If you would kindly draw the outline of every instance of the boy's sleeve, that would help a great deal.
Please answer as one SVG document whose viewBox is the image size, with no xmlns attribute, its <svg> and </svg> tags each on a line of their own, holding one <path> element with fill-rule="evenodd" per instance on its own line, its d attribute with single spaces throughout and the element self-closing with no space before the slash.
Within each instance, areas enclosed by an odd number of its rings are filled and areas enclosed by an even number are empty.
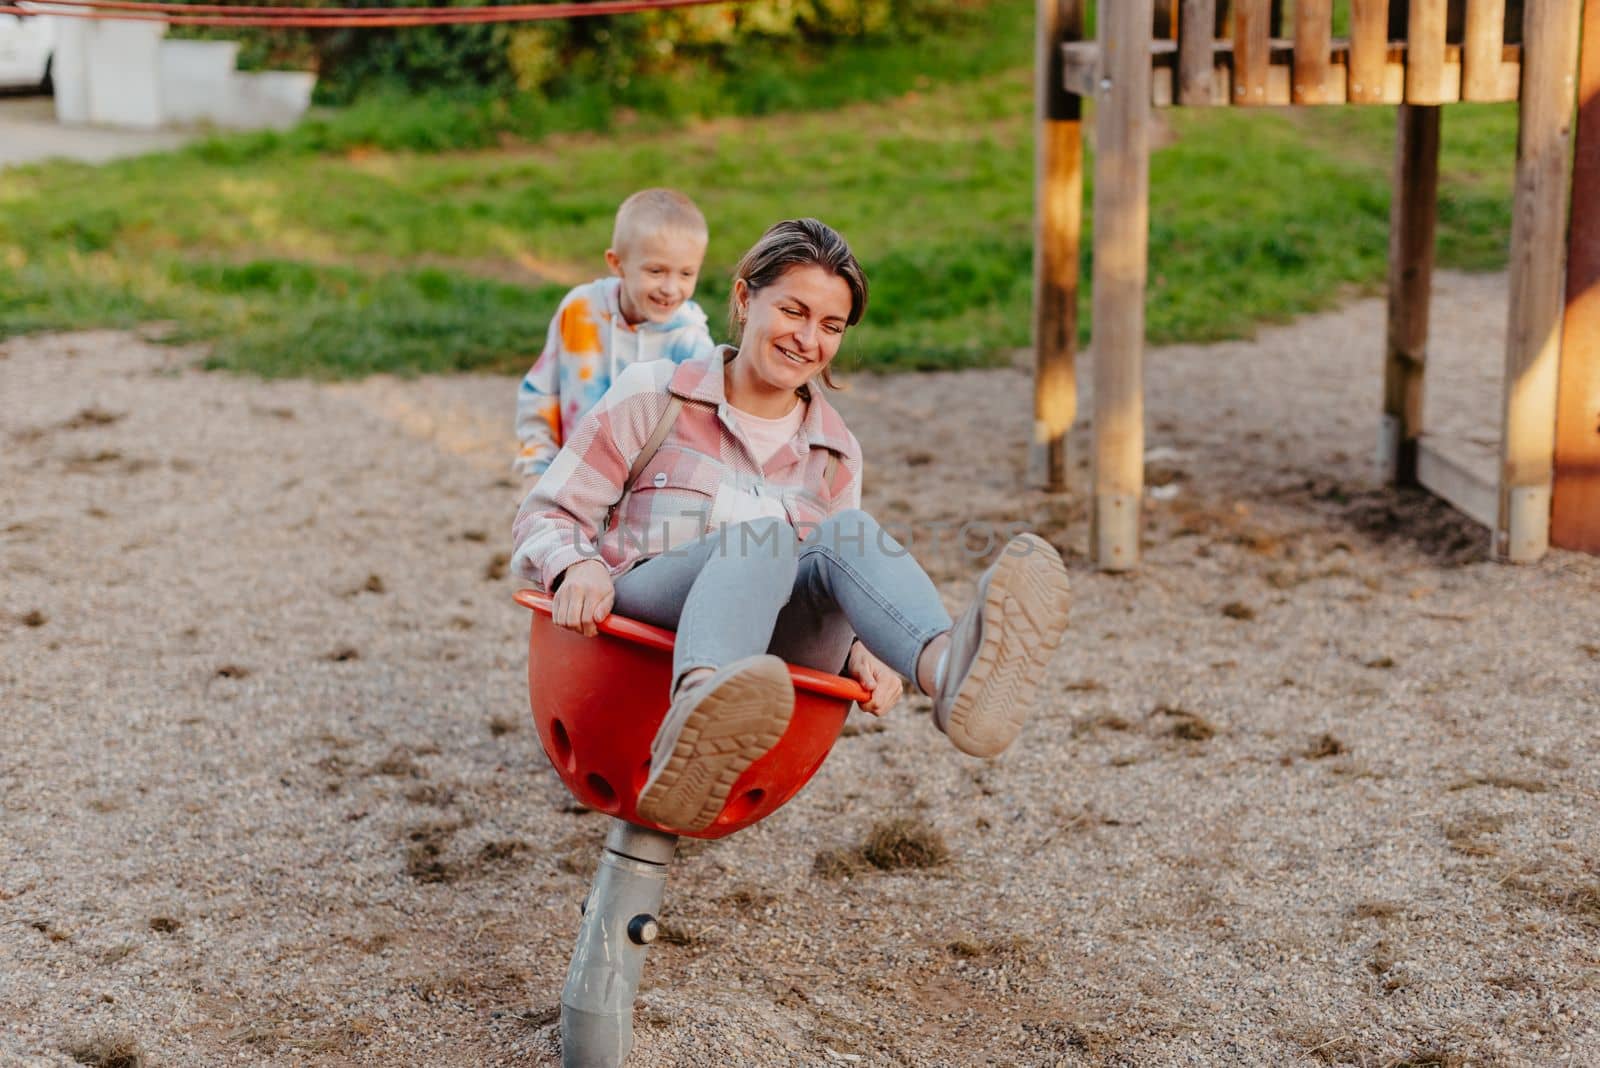
<svg viewBox="0 0 1600 1068">
<path fill-rule="evenodd" d="M 519 386 L 516 405 L 515 428 L 520 447 L 512 469 L 524 477 L 539 477 L 550 465 L 563 442 L 560 412 L 559 375 L 563 348 L 561 325 L 567 302 L 565 298 L 552 317 L 544 349 Z"/>
</svg>

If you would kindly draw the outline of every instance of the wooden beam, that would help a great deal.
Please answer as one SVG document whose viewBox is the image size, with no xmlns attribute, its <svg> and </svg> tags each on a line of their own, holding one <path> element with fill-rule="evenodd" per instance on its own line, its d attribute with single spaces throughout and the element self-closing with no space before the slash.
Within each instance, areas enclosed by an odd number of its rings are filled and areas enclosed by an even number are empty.
<svg viewBox="0 0 1600 1068">
<path fill-rule="evenodd" d="M 1466 0 L 1462 50 L 1462 77 L 1460 99 L 1470 101 L 1500 100 L 1501 72 L 1504 37 L 1505 0 Z"/>
<path fill-rule="evenodd" d="M 1351 34 L 1348 73 L 1347 100 L 1351 103 L 1379 103 L 1384 101 L 1388 47 L 1388 0 L 1351 0 Z"/>
<path fill-rule="evenodd" d="M 1103 570 L 1132 569 L 1138 562 L 1144 447 L 1142 370 L 1148 231 L 1151 6 L 1147 2 L 1104 4 L 1097 13 L 1102 76 L 1095 109 L 1094 218 L 1093 237 L 1094 491 L 1091 520 L 1091 554 Z"/>
<path fill-rule="evenodd" d="M 1294 11 L 1295 23 L 1292 94 L 1294 104 L 1321 104 L 1327 102 L 1327 86 L 1329 75 L 1332 7 L 1331 0 L 1297 0 Z"/>
<path fill-rule="evenodd" d="M 1215 40 L 1214 33 L 1216 0 L 1182 0 L 1179 27 L 1179 46 L 1177 103 L 1184 106 L 1205 106 L 1216 102 L 1213 97 L 1215 58 Z"/>
<path fill-rule="evenodd" d="M 1417 480 L 1425 488 L 1477 522 L 1492 529 L 1498 510 L 1497 459 L 1492 448 L 1438 435 L 1424 435 L 1418 442 Z"/>
<path fill-rule="evenodd" d="M 1556 409 L 1556 392 L 1563 305 L 1568 151 L 1570 143 L 1578 44 L 1580 0 L 1527 0 L 1524 11 L 1521 100 L 1511 248 L 1511 294 L 1506 357 L 1499 507 L 1493 546 L 1495 556 L 1516 562 L 1537 561 L 1548 547 Z"/>
<path fill-rule="evenodd" d="M 1575 141 L 1563 332 L 1559 374 L 1551 524 L 1551 543 L 1561 547 L 1600 555 L 1600 0 L 1585 0 L 1583 20 L 1582 63 L 1578 85 L 1579 111 Z"/>
<path fill-rule="evenodd" d="M 1384 406 L 1379 451 L 1381 472 L 1390 483 L 1405 485 L 1417 480 L 1417 444 L 1423 432 L 1423 396 L 1435 236 L 1440 130 L 1440 107 L 1403 104 L 1398 108 L 1396 145 L 1390 225 L 1387 336 L 1384 381 Z"/>
<path fill-rule="evenodd" d="M 1062 43 L 1082 38 L 1084 0 L 1036 0 L 1036 187 L 1034 327 L 1035 361 L 1034 392 L 1034 442 L 1045 450 L 1045 488 L 1056 493 L 1066 488 L 1067 455 L 1066 439 L 1076 415 L 1077 399 L 1075 364 L 1082 202 L 1082 166 L 1081 97 L 1068 92 L 1064 84 Z"/>
<path fill-rule="evenodd" d="M 1237 106 L 1263 106 L 1267 104 L 1267 92 L 1270 64 L 1270 5 L 1268 0 L 1234 0 L 1233 69 L 1232 103 Z"/>
</svg>

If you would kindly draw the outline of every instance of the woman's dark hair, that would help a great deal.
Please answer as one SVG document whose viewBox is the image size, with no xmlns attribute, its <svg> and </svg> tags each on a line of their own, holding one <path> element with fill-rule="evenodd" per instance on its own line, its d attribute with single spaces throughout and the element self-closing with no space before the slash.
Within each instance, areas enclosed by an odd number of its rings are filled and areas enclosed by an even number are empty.
<svg viewBox="0 0 1600 1068">
<path fill-rule="evenodd" d="M 734 271 L 734 279 L 743 279 L 751 295 L 772 284 L 794 267 L 816 266 L 842 279 L 851 291 L 851 307 L 846 326 L 857 324 L 865 313 L 868 297 L 868 283 L 864 272 L 843 237 L 828 225 L 813 218 L 780 221 L 768 229 L 740 260 Z M 730 296 L 729 329 L 735 345 L 742 339 L 743 323 L 739 316 L 737 296 Z M 836 388 L 826 367 L 822 373 L 824 384 Z"/>
</svg>

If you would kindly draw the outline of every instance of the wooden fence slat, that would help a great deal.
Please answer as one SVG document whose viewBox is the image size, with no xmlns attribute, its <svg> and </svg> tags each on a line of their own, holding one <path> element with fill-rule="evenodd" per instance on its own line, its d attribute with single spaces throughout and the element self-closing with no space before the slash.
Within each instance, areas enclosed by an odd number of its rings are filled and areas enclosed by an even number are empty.
<svg viewBox="0 0 1600 1068">
<path fill-rule="evenodd" d="M 1466 0 L 1462 48 L 1462 81 L 1460 99 L 1471 101 L 1483 101 L 1500 99 L 1499 93 L 1504 36 L 1505 0 Z"/>
<path fill-rule="evenodd" d="M 1430 105 L 1443 103 L 1448 99 L 1443 93 L 1446 37 L 1447 0 L 1410 0 L 1407 40 L 1405 98 L 1408 103 Z"/>
<path fill-rule="evenodd" d="M 1035 444 L 1045 450 L 1045 487 L 1053 492 L 1066 489 L 1066 439 L 1076 415 L 1077 393 L 1075 366 L 1082 203 L 1082 169 L 1081 98 L 1066 89 L 1064 43 L 1082 38 L 1084 0 L 1036 0 L 1036 200 L 1034 324 L 1035 359 L 1034 398 Z"/>
<path fill-rule="evenodd" d="M 1234 0 L 1233 105 L 1251 106 L 1266 105 L 1270 62 L 1270 25 L 1271 13 L 1269 0 Z"/>
<path fill-rule="evenodd" d="M 1387 338 L 1384 383 L 1384 415 L 1380 448 L 1388 481 L 1410 485 L 1417 480 L 1418 443 L 1423 431 L 1423 395 L 1436 218 L 1440 117 L 1440 107 L 1407 105 L 1398 107 L 1396 145 L 1390 225 Z"/>
<path fill-rule="evenodd" d="M 1216 0 L 1182 0 L 1179 25 L 1178 87 L 1177 102 L 1184 106 L 1204 106 L 1214 103 L 1212 92 L 1214 81 L 1214 32 Z"/>
<path fill-rule="evenodd" d="M 1327 102 L 1326 90 L 1330 65 L 1330 46 L 1332 23 L 1331 0 L 1297 0 L 1294 11 L 1295 22 L 1292 101 L 1297 104 L 1319 104 Z"/>
<path fill-rule="evenodd" d="M 1351 0 L 1351 36 L 1349 57 L 1347 98 L 1350 103 L 1378 103 L 1383 101 L 1387 59 L 1388 0 Z"/>
<path fill-rule="evenodd" d="M 1566 286 L 1566 304 L 1560 361 L 1551 525 L 1552 544 L 1600 555 L 1600 0 L 1585 0 L 1583 20 L 1582 63 L 1578 84 L 1580 107 L 1576 130 Z"/>
<path fill-rule="evenodd" d="M 1527 0 L 1524 11 L 1521 100 L 1510 263 L 1512 282 L 1505 367 L 1498 522 L 1492 547 L 1496 556 L 1518 562 L 1538 560 L 1548 547 L 1556 410 L 1556 395 L 1564 286 L 1567 156 L 1570 139 L 1577 55 L 1579 0 Z"/>
<path fill-rule="evenodd" d="M 1091 553 L 1099 567 L 1109 570 L 1128 570 L 1138 563 L 1144 451 L 1142 366 L 1148 239 L 1148 226 L 1151 5 L 1141 2 L 1103 4 L 1098 11 L 1098 32 L 1102 61 L 1102 79 L 1094 110 L 1095 131 L 1092 324 L 1094 380 L 1093 453 L 1094 486 L 1090 527 Z"/>
</svg>

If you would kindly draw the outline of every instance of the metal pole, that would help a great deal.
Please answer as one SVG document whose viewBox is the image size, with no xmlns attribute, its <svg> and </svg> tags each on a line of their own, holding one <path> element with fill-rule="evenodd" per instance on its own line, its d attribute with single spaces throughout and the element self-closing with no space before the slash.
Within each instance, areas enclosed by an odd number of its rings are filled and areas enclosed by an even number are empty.
<svg viewBox="0 0 1600 1068">
<path fill-rule="evenodd" d="M 648 946 L 658 934 L 657 916 L 663 900 L 668 865 L 676 849 L 676 836 L 615 820 L 607 837 L 594 882 L 584 907 L 582 923 L 561 1000 L 562 1068 L 620 1068 L 632 1045 L 632 1010 Z"/>
</svg>

